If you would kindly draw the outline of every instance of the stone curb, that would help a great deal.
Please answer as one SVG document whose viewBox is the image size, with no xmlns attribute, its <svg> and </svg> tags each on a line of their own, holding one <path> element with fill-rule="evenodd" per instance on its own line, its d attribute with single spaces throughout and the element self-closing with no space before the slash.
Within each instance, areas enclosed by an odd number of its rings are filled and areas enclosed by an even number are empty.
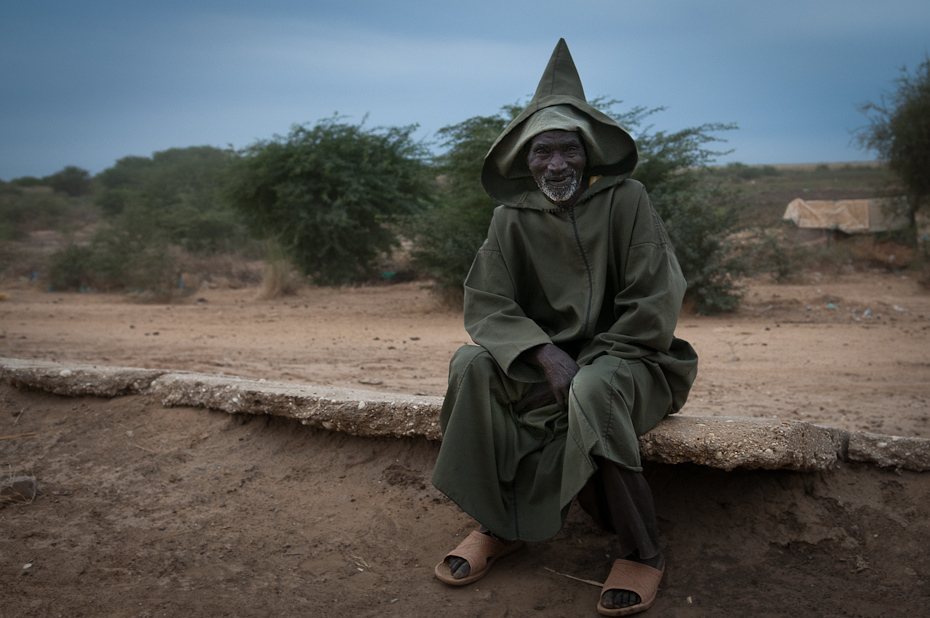
<svg viewBox="0 0 930 618">
<path fill-rule="evenodd" d="M 166 370 L 114 367 L 85 364 L 62 364 L 53 362 L 26 360 L 0 357 L 0 379 L 15 386 L 33 388 L 64 396 L 89 396 L 112 397 L 124 395 L 144 393 L 155 379 L 162 375 L 173 372 Z"/>
<path fill-rule="evenodd" d="M 420 437 L 435 441 L 441 439 L 438 418 L 443 398 L 392 394 L 354 389 L 326 388 L 208 374 L 0 358 L 0 379 L 17 387 L 33 388 L 65 396 L 113 396 L 142 394 L 157 398 L 165 407 L 180 406 L 202 407 L 232 413 L 265 414 L 297 419 L 305 425 L 366 437 Z M 663 463 L 692 463 L 723 469 L 785 469 L 803 471 L 828 469 L 838 461 L 852 461 L 919 471 L 930 470 L 930 439 L 899 437 L 829 428 L 801 421 L 736 417 L 675 416 L 669 417 L 639 439 L 643 459 Z"/>
<path fill-rule="evenodd" d="M 438 420 L 442 398 L 391 394 L 362 390 L 318 387 L 200 374 L 168 374 L 157 377 L 147 392 L 157 398 L 167 407 L 182 406 L 201 407 L 233 413 L 266 414 L 297 419 L 305 425 L 367 437 L 423 437 L 430 440 L 439 440 L 441 436 Z"/>
<path fill-rule="evenodd" d="M 693 463 L 729 470 L 739 467 L 753 469 L 823 470 L 831 467 L 836 461 L 845 459 L 850 432 L 800 421 L 738 417 L 714 417 L 675 415 L 667 418 L 640 439 L 641 452 L 644 459 L 668 464 Z"/>
</svg>

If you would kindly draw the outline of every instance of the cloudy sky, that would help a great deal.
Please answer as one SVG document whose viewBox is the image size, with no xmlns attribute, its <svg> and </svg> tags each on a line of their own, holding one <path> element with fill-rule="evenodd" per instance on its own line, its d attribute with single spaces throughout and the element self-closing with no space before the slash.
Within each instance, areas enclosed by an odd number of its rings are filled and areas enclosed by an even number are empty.
<svg viewBox="0 0 930 618">
<path fill-rule="evenodd" d="M 321 0 L 244 2 L 234 0 L 0 1 L 0 179 L 47 175 L 72 164 L 97 173 L 122 157 L 193 145 L 244 147 L 336 113 L 372 126 L 419 125 L 418 136 L 429 140 L 439 128 L 476 115 L 487 115 L 532 94 L 559 36 L 567 39 L 589 99 L 601 95 L 624 100 L 624 106 L 666 107 L 652 118 L 656 129 L 671 131 L 710 122 L 736 123 L 740 129 L 727 135 L 733 153 L 720 160 L 753 164 L 871 160 L 872 156 L 850 144 L 850 131 L 866 123 L 855 104 L 878 100 L 904 65 L 913 70 L 930 50 L 930 3 L 925 0 L 816 0 L 757 2 L 746 0 L 563 1 Z"/>
</svg>

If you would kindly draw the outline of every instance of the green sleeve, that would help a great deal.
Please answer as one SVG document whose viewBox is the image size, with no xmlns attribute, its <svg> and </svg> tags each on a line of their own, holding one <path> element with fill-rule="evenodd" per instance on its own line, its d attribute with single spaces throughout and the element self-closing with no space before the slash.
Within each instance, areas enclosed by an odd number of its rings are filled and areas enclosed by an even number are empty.
<svg viewBox="0 0 930 618">
<path fill-rule="evenodd" d="M 543 377 L 538 369 L 516 359 L 521 353 L 535 346 L 551 342 L 549 337 L 538 324 L 528 317 L 516 301 L 516 288 L 499 245 L 495 228 L 496 217 L 491 226 L 487 239 L 478 252 L 465 282 L 464 320 L 466 329 L 475 343 L 486 348 L 508 376 L 514 379 L 529 382 L 541 381 Z"/>
<path fill-rule="evenodd" d="M 674 333 L 686 287 L 686 283 L 663 223 L 651 204 L 644 189 L 639 194 L 632 231 L 628 233 L 630 242 L 624 244 L 627 250 L 621 288 L 614 298 L 613 309 L 616 319 L 609 330 L 597 336 L 601 349 L 607 349 L 609 354 L 629 359 L 642 358 L 655 352 L 668 353 L 674 337 Z"/>
</svg>

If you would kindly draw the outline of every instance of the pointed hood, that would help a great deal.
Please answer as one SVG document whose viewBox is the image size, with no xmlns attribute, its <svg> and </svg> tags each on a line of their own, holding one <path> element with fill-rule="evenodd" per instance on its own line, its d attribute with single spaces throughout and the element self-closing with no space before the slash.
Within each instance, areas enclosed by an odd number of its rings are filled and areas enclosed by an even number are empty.
<svg viewBox="0 0 930 618">
<path fill-rule="evenodd" d="M 525 109 L 511 122 L 494 143 L 485 158 L 481 177 L 484 188 L 491 197 L 503 203 L 514 205 L 524 201 L 527 193 L 538 189 L 526 163 L 526 147 L 531 139 L 542 132 L 556 129 L 579 132 L 585 145 L 587 158 L 587 171 L 592 175 L 628 176 L 635 168 L 638 158 L 635 144 L 632 138 L 616 121 L 587 103 L 579 76 L 565 40 L 560 39 L 541 78 L 535 94 Z"/>
</svg>

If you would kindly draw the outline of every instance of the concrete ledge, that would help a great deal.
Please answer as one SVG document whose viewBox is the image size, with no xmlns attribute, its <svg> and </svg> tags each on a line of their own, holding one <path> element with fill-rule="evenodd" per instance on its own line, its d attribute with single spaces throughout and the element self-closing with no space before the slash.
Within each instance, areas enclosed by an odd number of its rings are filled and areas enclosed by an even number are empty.
<svg viewBox="0 0 930 618">
<path fill-rule="evenodd" d="M 757 468 L 772 469 L 814 470 L 830 468 L 838 459 L 844 459 L 850 432 L 799 421 L 786 421 L 740 417 L 705 417 L 672 415 L 639 439 L 643 459 L 672 464 L 689 462 L 729 470 L 739 467 L 751 469 Z"/>
<path fill-rule="evenodd" d="M 65 364 L 8 358 L 0 358 L 0 379 L 17 387 L 33 388 L 64 396 L 95 396 L 108 397 L 144 393 L 156 378 L 171 371 L 160 370 L 103 366 L 71 363 Z"/>
<path fill-rule="evenodd" d="M 326 388 L 199 374 L 169 374 L 160 376 L 152 382 L 149 392 L 166 406 L 186 406 L 203 407 L 233 413 L 266 414 L 298 419 L 305 425 L 367 437 L 424 437 L 431 440 L 439 440 L 441 436 L 438 420 L 442 397 L 410 396 L 351 389 Z"/>
<path fill-rule="evenodd" d="M 911 470 L 924 471 L 930 470 L 930 440 L 921 438 L 911 438 L 878 434 L 867 432 L 850 432 L 847 456 L 848 461 L 865 462 L 887 467 L 898 467 Z"/>
<path fill-rule="evenodd" d="M 0 358 L 0 379 L 15 386 L 33 388 L 68 396 L 112 396 L 138 394 L 153 396 L 166 406 L 193 406 L 234 413 L 265 414 L 297 419 L 305 425 L 367 437 L 420 437 L 435 441 L 441 439 L 438 420 L 442 398 L 402 395 L 351 389 L 325 388 L 197 373 L 45 362 Z M 662 463 L 691 463 L 729 470 L 738 468 L 757 469 L 823 470 L 842 460 L 921 471 L 930 470 L 930 439 L 896 437 L 824 427 L 801 421 L 736 417 L 675 416 L 668 418 L 639 439 L 643 459 Z"/>
</svg>

